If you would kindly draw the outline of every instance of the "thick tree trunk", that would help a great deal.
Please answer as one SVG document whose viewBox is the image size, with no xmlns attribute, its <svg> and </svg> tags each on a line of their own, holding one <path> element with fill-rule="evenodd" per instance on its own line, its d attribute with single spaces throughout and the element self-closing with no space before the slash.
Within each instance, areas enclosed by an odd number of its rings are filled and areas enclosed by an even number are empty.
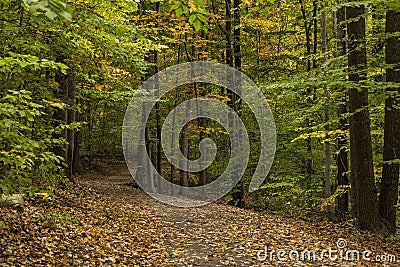
<svg viewBox="0 0 400 267">
<path fill-rule="evenodd" d="M 383 161 L 384 159 L 380 196 L 379 209 L 381 217 L 386 221 L 389 230 L 392 234 L 396 232 L 396 207 L 398 200 L 398 196 L 400 156 L 400 67 L 400 37 L 389 36 L 387 41 L 385 54 L 386 64 L 392 65 L 387 69 L 386 76 L 386 82 L 398 83 L 396 87 L 391 87 L 386 90 L 388 94 L 385 103 L 384 138 Z M 386 15 L 386 34 L 400 33 L 400 12 L 388 11 Z"/>
<path fill-rule="evenodd" d="M 371 134 L 368 101 L 368 90 L 361 87 L 361 81 L 366 79 L 366 71 L 367 63 L 365 41 L 365 18 L 361 17 L 365 14 L 365 6 L 349 7 L 346 9 L 348 23 L 349 47 L 348 63 L 349 71 L 349 81 L 353 82 L 353 86 L 349 91 L 349 110 L 351 114 L 350 121 L 350 142 L 351 182 L 352 212 L 360 229 L 377 230 L 382 226 L 378 211 L 378 205 L 374 177 L 372 150 Z"/>
</svg>

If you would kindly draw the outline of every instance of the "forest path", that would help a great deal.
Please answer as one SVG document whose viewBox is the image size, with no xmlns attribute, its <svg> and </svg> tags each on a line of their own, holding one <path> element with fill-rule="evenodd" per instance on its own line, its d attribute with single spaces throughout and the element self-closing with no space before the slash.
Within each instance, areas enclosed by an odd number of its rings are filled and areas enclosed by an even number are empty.
<svg viewBox="0 0 400 267">
<path fill-rule="evenodd" d="M 326 255 L 323 261 L 319 260 L 321 252 L 330 248 L 337 249 L 338 238 L 343 238 L 347 245 L 342 249 L 345 253 L 350 250 L 372 250 L 371 259 L 378 255 L 399 255 L 398 249 L 393 241 L 387 241 L 355 231 L 349 224 L 334 224 L 327 222 L 309 222 L 254 212 L 220 204 L 212 204 L 197 208 L 178 208 L 158 202 L 140 190 L 128 186 L 132 179 L 121 161 L 77 178 L 78 185 L 59 194 L 57 198 L 47 201 L 39 201 L 33 205 L 27 207 L 23 213 L 0 211 L 0 266 L 198 266 L 400 266 L 395 263 L 370 262 L 360 259 L 360 261 L 330 261 Z M 305 250 L 314 250 L 317 256 L 315 261 L 301 260 L 301 254 Z M 300 260 L 289 260 L 289 250 L 297 250 L 300 255 Z M 277 250 L 285 250 L 288 261 L 278 260 Z M 268 249 L 267 258 L 259 260 L 257 256 L 266 257 L 264 252 L 267 245 Z M 274 250 L 272 261 L 269 253 Z M 292 257 L 296 257 L 296 252 L 292 252 Z"/>
</svg>

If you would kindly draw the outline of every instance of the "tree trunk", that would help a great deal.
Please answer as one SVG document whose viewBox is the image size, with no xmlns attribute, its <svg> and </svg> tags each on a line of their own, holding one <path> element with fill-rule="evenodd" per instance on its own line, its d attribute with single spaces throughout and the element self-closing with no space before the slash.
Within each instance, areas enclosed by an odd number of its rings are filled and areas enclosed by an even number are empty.
<svg viewBox="0 0 400 267">
<path fill-rule="evenodd" d="M 392 234 L 396 232 L 396 212 L 398 199 L 400 147 L 400 70 L 400 37 L 389 36 L 386 45 L 386 50 L 385 54 L 386 64 L 390 64 L 386 72 L 386 82 L 397 83 L 396 87 L 389 87 L 387 90 L 387 98 L 385 102 L 384 137 L 383 162 L 384 161 L 380 194 L 379 210 L 381 218 L 386 221 L 389 230 Z M 386 18 L 386 34 L 400 33 L 400 12 L 392 11 L 387 11 Z"/>
<path fill-rule="evenodd" d="M 325 131 L 326 139 L 328 139 L 324 142 L 325 150 L 325 170 L 324 174 L 325 182 L 325 197 L 328 198 L 331 196 L 331 191 L 330 170 L 331 172 L 330 159 L 331 154 L 330 149 L 330 142 L 328 141 L 330 128 L 329 124 L 330 114 L 330 98 L 328 89 L 326 83 L 324 86 L 324 93 L 325 101 L 324 106 L 325 124 L 326 122 Z M 327 29 L 326 14 L 325 10 L 322 14 L 322 48 L 323 58 L 322 63 L 325 64 L 327 60 L 327 55 L 326 57 L 327 49 Z M 328 211 L 330 211 L 330 207 L 328 207 Z"/>
<path fill-rule="evenodd" d="M 150 133 L 143 115 L 147 112 L 148 107 L 148 103 L 143 103 L 142 107 L 142 123 L 145 128 L 145 132 L 141 131 L 139 138 L 138 149 L 138 165 L 135 176 L 140 179 L 145 179 L 147 182 L 146 186 L 147 186 L 146 190 L 151 191 L 149 192 L 154 193 L 158 190 L 155 189 L 161 190 L 161 185 L 159 180 L 154 181 L 154 176 L 151 164 L 152 164 L 151 160 L 153 157 L 153 147 L 150 138 Z M 160 123 L 159 104 L 157 101 L 155 104 L 156 126 L 156 145 L 155 160 L 156 170 L 161 176 L 161 128 Z M 151 50 L 146 56 L 146 61 L 153 64 L 153 66 L 147 70 L 144 80 L 152 76 L 158 72 L 158 52 L 155 50 Z M 159 13 L 160 7 L 160 3 L 156 2 L 153 7 L 153 10 L 157 13 Z M 159 93 L 158 88 L 154 88 L 157 90 L 154 93 L 155 97 L 157 97 Z M 150 160 L 151 161 L 146 161 L 146 152 Z M 155 26 L 157 29 L 158 25 L 158 17 Z M 155 183 L 157 184 L 157 188 L 155 187 Z M 157 179 L 160 176 L 156 175 Z M 146 8 L 145 4 L 143 8 Z"/>
<path fill-rule="evenodd" d="M 318 7 L 318 2 L 317 0 L 313 0 L 313 56 L 314 54 L 313 63 L 313 68 L 316 69 L 317 67 L 317 60 L 316 55 L 317 57 L 318 43 L 318 23 L 317 19 Z M 314 98 L 316 92 L 314 90 Z"/>
<path fill-rule="evenodd" d="M 225 30 L 225 40 L 226 42 L 225 46 L 226 54 L 225 61 L 227 65 L 233 67 L 233 63 L 232 44 L 231 40 L 232 24 L 232 20 L 231 7 L 232 5 L 231 0 L 225 0 L 225 11 L 226 15 Z"/>
<path fill-rule="evenodd" d="M 80 154 L 79 154 L 81 139 L 81 133 L 82 132 L 78 131 L 76 133 L 75 131 L 74 144 L 74 152 L 73 157 L 72 168 L 73 174 L 75 174 L 79 172 L 80 162 Z M 78 122 L 82 121 L 80 113 L 76 113 L 76 121 Z M 78 100 L 77 104 L 79 105 L 80 101 Z"/>
<path fill-rule="evenodd" d="M 306 53 L 307 61 L 307 72 L 310 72 L 311 70 L 311 57 L 310 59 L 311 53 L 311 35 L 310 31 L 311 25 L 307 22 L 307 18 L 306 9 L 303 0 L 299 0 L 299 2 L 301 6 L 301 10 L 302 14 L 303 22 L 304 27 L 306 36 L 306 47 L 307 55 Z"/>
<path fill-rule="evenodd" d="M 353 216 L 356 218 L 357 225 L 360 229 L 373 230 L 378 230 L 382 225 L 379 218 L 377 198 L 374 177 L 371 135 L 370 122 L 368 104 L 368 89 L 359 87 L 363 84 L 360 82 L 366 79 L 366 71 L 367 63 L 365 41 L 365 18 L 361 17 L 366 13 L 364 5 L 357 7 L 348 7 L 346 11 L 347 19 L 352 21 L 348 23 L 349 47 L 348 61 L 349 73 L 349 81 L 353 82 L 353 86 L 349 91 L 349 110 L 352 115 L 349 122 L 350 126 L 350 151 L 351 173 L 350 179 L 351 185 L 352 209 Z"/>
<path fill-rule="evenodd" d="M 159 174 L 162 175 L 162 157 L 161 138 L 161 134 L 160 115 L 160 111 L 159 102 L 157 101 L 155 105 L 156 121 L 156 151 L 157 149 L 156 156 L 156 169 Z M 153 53 L 154 55 L 153 59 L 153 63 L 155 64 L 152 75 L 158 73 L 159 69 L 159 58 L 158 51 L 154 49 Z M 155 5 L 155 12 L 159 14 L 160 8 L 160 2 L 156 2 Z M 157 86 L 156 91 L 156 98 L 160 97 L 159 96 L 159 89 Z M 158 21 L 155 26 L 157 29 L 158 25 Z M 157 83 L 155 84 L 158 84 L 158 80 Z"/>
<path fill-rule="evenodd" d="M 94 167 L 93 166 L 93 140 L 92 136 L 93 130 L 93 116 L 94 112 L 92 111 L 91 104 L 92 106 L 90 99 L 88 102 L 87 123 L 88 121 L 88 149 L 88 163 L 90 168 Z"/>
<path fill-rule="evenodd" d="M 76 113 L 72 108 L 76 103 L 76 86 L 73 75 L 69 74 L 65 75 L 61 73 L 58 73 L 55 78 L 55 79 L 58 84 L 60 89 L 59 98 L 66 102 L 67 106 L 64 110 L 57 110 L 54 115 L 55 119 L 61 123 L 67 125 L 75 122 L 76 118 Z M 62 137 L 64 137 L 67 143 L 64 147 L 56 147 L 54 151 L 56 155 L 63 157 L 67 165 L 65 172 L 66 178 L 72 182 L 75 182 L 73 178 L 74 147 L 75 143 L 75 134 L 74 130 L 66 128 L 67 129 L 63 130 Z"/>
<path fill-rule="evenodd" d="M 308 23 L 307 18 L 306 8 L 304 4 L 303 0 L 299 0 L 300 6 L 301 6 L 301 10 L 303 22 L 306 38 L 306 46 L 307 68 L 307 72 L 310 72 L 312 67 L 311 62 L 311 51 L 312 47 L 311 38 L 311 31 L 312 23 Z M 312 148 L 312 142 L 311 137 L 307 137 L 306 143 L 307 141 L 306 148 L 308 156 L 304 159 L 306 171 L 306 186 L 308 190 L 310 188 L 311 176 L 313 172 Z M 311 98 L 312 91 L 309 87 L 306 92 L 307 102 L 312 105 L 312 96 Z M 307 127 L 311 126 L 308 118 L 307 117 L 306 122 Z M 315 4 L 314 9 L 315 11 Z"/>
<path fill-rule="evenodd" d="M 156 189 L 154 185 L 154 177 L 151 166 L 150 167 L 152 156 L 152 147 L 149 130 L 147 126 L 147 121 L 145 121 L 144 114 L 146 114 L 148 107 L 148 103 L 144 102 L 141 107 L 142 111 L 142 124 L 145 130 L 140 132 L 138 147 L 138 166 L 135 174 L 135 178 L 147 181 L 146 182 L 146 190 L 152 193 L 156 193 Z M 156 56 L 156 51 L 150 51 L 146 57 L 146 61 L 150 63 L 154 63 Z M 143 79 L 146 79 L 150 77 L 155 74 L 156 70 L 153 65 L 147 72 Z M 151 161 L 146 161 L 146 153 L 150 160 Z M 159 126 L 156 124 L 157 132 Z M 157 111 L 157 106 L 155 107 L 156 111 Z"/>
<path fill-rule="evenodd" d="M 174 185 L 173 185 L 175 181 L 174 182 L 175 172 L 175 167 L 171 162 L 170 165 L 170 169 L 171 195 L 174 196 L 175 194 L 174 189 Z M 181 54 L 181 46 L 182 45 L 178 44 L 177 57 L 177 64 L 180 64 Z M 174 150 L 175 138 L 173 134 L 172 137 L 170 145 L 171 150 L 173 155 L 175 154 Z M 172 129 L 175 129 L 176 117 L 176 110 L 174 107 L 173 114 L 173 118 Z M 177 89 L 175 94 L 174 101 L 174 105 L 172 106 L 176 107 L 178 98 L 178 91 Z"/>
<path fill-rule="evenodd" d="M 181 145 L 181 149 L 182 153 L 184 156 L 183 162 L 180 163 L 180 166 L 185 166 L 187 170 L 188 169 L 188 165 L 189 147 L 189 133 L 188 124 L 185 124 L 182 130 L 183 131 L 183 135 Z M 188 187 L 189 183 L 188 184 L 189 176 L 189 172 L 185 170 L 181 170 L 181 184 L 179 185 L 184 186 L 180 188 L 180 195 L 185 196 L 187 195 L 187 191 L 185 187 Z M 186 117 L 190 116 L 191 109 L 191 105 L 190 102 L 187 102 L 186 109 Z"/>
<path fill-rule="evenodd" d="M 241 49 L 241 32 L 240 25 L 241 19 L 240 10 L 241 0 L 234 0 L 234 34 L 233 38 L 234 64 L 235 68 L 240 71 L 242 66 Z M 233 189 L 233 193 L 232 197 L 234 201 L 238 207 L 244 207 L 244 189 L 243 184 L 241 180 L 237 175 L 235 170 L 232 174 L 232 180 L 239 180 L 238 184 L 237 184 L 235 189 Z M 241 106 L 241 100 L 238 95 L 232 92 L 231 95 L 231 106 L 235 112 L 240 114 Z M 241 77 L 234 77 L 234 85 L 238 92 L 240 90 L 241 82 Z M 237 129 L 236 125 L 230 125 L 233 126 L 234 133 L 240 137 L 241 133 Z M 235 164 L 234 169 L 236 170 L 237 162 L 241 159 L 237 158 L 232 162 Z M 236 146 L 240 146 L 239 142 L 238 144 L 233 144 Z M 240 138 L 237 139 L 240 140 Z"/>
<path fill-rule="evenodd" d="M 347 139 L 346 134 L 340 134 L 337 141 L 338 147 L 337 164 L 337 174 L 336 178 L 338 187 L 341 187 L 342 189 L 349 184 L 348 171 L 348 166 Z M 345 21 L 345 13 L 346 9 L 342 6 L 337 13 L 337 44 L 338 56 L 344 56 L 347 51 L 346 41 L 345 43 L 344 39 L 346 35 L 345 26 L 339 24 Z M 338 107 L 339 129 L 343 131 L 348 131 L 348 121 L 344 116 L 347 112 L 347 100 L 346 93 L 343 94 L 342 100 Z M 349 211 L 349 195 L 346 188 L 346 191 L 342 194 L 337 197 L 337 211 L 340 216 L 346 215 Z"/>
</svg>

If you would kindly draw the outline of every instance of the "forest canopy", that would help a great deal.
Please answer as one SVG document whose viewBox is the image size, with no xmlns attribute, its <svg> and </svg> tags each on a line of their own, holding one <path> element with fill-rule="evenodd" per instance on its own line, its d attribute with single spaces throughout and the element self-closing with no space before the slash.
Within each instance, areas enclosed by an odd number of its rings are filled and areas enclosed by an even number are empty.
<svg viewBox="0 0 400 267">
<path fill-rule="evenodd" d="M 187 158 L 196 159 L 201 155 L 197 145 L 204 138 L 211 138 L 218 146 L 217 160 L 204 171 L 192 173 L 175 168 L 166 158 L 161 147 L 161 124 L 174 107 L 191 98 L 208 97 L 225 103 L 237 113 L 245 125 L 250 142 L 250 156 L 246 171 L 241 180 L 222 201 L 239 207 L 281 213 L 288 211 L 312 216 L 320 213 L 342 219 L 356 218 L 358 228 L 394 234 L 399 221 L 398 206 L 400 151 L 400 113 L 399 109 L 400 77 L 400 1 L 365 1 L 269 0 L 265 1 L 233 0 L 150 1 L 146 0 L 72 0 L 66 3 L 59 0 L 3 0 L 0 4 L 0 140 L 0 192 L 5 195 L 20 193 L 29 195 L 57 190 L 74 183 L 74 176 L 96 166 L 97 159 L 123 158 L 122 128 L 125 112 L 129 102 L 140 90 L 141 83 L 157 72 L 180 63 L 199 61 L 219 62 L 243 72 L 255 82 L 267 100 L 275 119 L 277 143 L 274 163 L 262 186 L 253 193 L 247 189 L 258 164 L 262 147 L 260 129 L 250 108 L 239 96 L 224 88 L 203 83 L 183 85 L 165 95 L 151 112 L 147 122 L 144 152 L 150 156 L 155 170 L 172 183 L 190 187 L 208 184 L 222 174 L 230 159 L 229 137 L 218 122 L 199 118 L 185 125 L 180 136 L 180 149 Z M 149 166 L 144 166 L 140 175 L 153 176 Z"/>
</svg>

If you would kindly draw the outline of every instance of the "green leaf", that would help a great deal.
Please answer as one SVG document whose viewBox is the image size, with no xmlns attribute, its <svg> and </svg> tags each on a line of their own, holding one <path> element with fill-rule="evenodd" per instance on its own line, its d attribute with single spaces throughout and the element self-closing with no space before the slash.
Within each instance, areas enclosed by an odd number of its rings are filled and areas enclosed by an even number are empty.
<svg viewBox="0 0 400 267">
<path fill-rule="evenodd" d="M 170 11 L 170 12 L 174 10 L 176 10 L 183 5 L 182 4 L 182 3 L 178 1 L 174 2 L 175 3 L 171 6 Z"/>
<path fill-rule="evenodd" d="M 182 5 L 184 15 L 185 14 L 189 14 L 189 9 L 186 5 Z"/>
<path fill-rule="evenodd" d="M 193 23 L 192 25 L 194 26 L 196 32 L 200 31 L 202 27 L 202 24 L 200 20 L 196 19 Z"/>
<path fill-rule="evenodd" d="M 178 7 L 180 8 L 176 9 L 176 14 L 179 18 L 183 13 L 184 11 L 182 7 Z"/>
<path fill-rule="evenodd" d="M 193 23 L 196 19 L 197 18 L 195 14 L 192 14 L 189 18 L 189 20 L 188 20 L 190 24 L 194 25 L 193 24 Z"/>
<path fill-rule="evenodd" d="M 56 16 L 57 18 L 57 14 L 54 12 L 50 10 L 48 10 L 45 14 L 47 17 L 53 20 Z"/>
<path fill-rule="evenodd" d="M 205 16 L 201 14 L 197 14 L 196 16 L 198 20 L 199 19 L 203 24 L 206 24 L 207 22 L 207 20 Z"/>
</svg>

